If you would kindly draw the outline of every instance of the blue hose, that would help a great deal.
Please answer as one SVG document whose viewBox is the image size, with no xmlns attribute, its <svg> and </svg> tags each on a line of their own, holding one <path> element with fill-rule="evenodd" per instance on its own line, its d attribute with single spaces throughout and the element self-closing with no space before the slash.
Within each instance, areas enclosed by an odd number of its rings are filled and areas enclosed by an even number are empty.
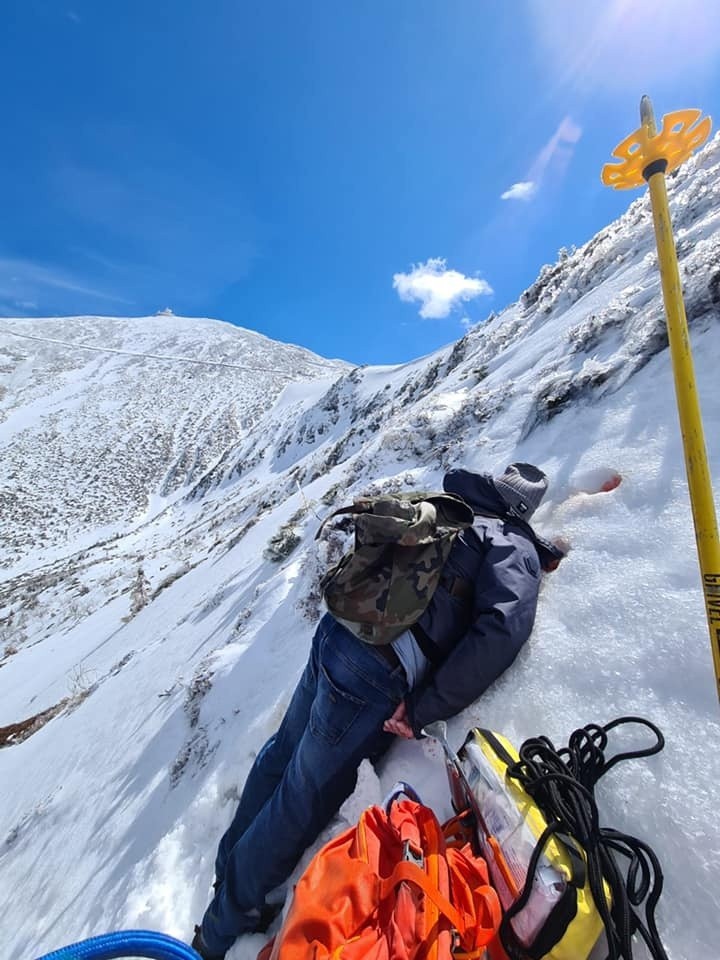
<svg viewBox="0 0 720 960">
<path fill-rule="evenodd" d="M 195 950 L 186 944 L 171 937 L 153 931 L 135 930 L 104 934 L 59 949 L 43 956 L 37 960 L 115 960 L 115 958 L 136 957 L 149 958 L 149 960 L 202 960 Z"/>
</svg>

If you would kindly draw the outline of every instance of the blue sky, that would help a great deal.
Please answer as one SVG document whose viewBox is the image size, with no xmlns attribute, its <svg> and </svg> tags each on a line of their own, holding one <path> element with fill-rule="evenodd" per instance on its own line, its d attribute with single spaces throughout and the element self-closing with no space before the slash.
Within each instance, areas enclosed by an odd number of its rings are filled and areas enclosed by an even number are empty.
<svg viewBox="0 0 720 960">
<path fill-rule="evenodd" d="M 602 188 L 598 173 L 615 145 L 639 125 L 638 98 L 649 92 L 659 114 L 692 105 L 720 117 L 720 5 L 708 0 L 615 0 L 593 5 L 559 0 L 496 3 L 485 0 L 176 0 L 172 3 L 129 0 L 9 0 L 0 11 L 0 80 L 3 92 L 0 162 L 0 316 L 40 316 L 90 313 L 138 317 L 168 306 L 177 314 L 216 317 L 356 363 L 395 363 L 419 356 L 460 337 L 466 327 L 515 300 L 562 246 L 580 245 L 624 210 L 636 194 Z"/>
</svg>

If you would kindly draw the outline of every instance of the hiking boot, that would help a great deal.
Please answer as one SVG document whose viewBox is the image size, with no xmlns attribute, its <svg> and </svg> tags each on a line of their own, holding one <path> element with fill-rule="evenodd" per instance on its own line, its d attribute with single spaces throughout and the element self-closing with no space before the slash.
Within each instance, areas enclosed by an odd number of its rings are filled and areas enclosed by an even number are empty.
<svg viewBox="0 0 720 960">
<path fill-rule="evenodd" d="M 248 914 L 249 923 L 246 932 L 252 932 L 265 933 L 274 920 L 282 910 L 282 903 L 263 903 L 259 910 L 251 910 Z M 222 881 L 216 877 L 213 883 L 213 895 L 217 896 L 222 885 Z"/>
<path fill-rule="evenodd" d="M 282 904 L 264 904 L 259 910 L 250 911 L 247 917 L 247 925 L 240 935 L 247 933 L 265 933 L 282 909 Z M 213 954 L 209 951 L 202 938 L 201 927 L 196 925 L 194 929 L 194 937 L 190 946 L 205 960 L 224 960 L 225 954 Z"/>
<path fill-rule="evenodd" d="M 224 960 L 226 954 L 212 954 L 209 952 L 202 939 L 201 931 L 201 927 L 196 925 L 194 929 L 194 935 L 191 946 L 202 959 L 203 960 Z"/>
</svg>

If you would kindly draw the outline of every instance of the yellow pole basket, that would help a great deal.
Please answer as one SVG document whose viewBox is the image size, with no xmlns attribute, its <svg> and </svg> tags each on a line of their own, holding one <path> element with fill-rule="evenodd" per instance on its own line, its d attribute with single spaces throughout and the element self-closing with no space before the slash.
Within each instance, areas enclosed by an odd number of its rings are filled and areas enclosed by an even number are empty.
<svg viewBox="0 0 720 960">
<path fill-rule="evenodd" d="M 661 130 L 657 132 L 652 105 L 648 97 L 642 97 L 640 110 L 642 126 L 618 145 L 613 152 L 616 161 L 604 165 L 601 175 L 602 182 L 617 189 L 628 189 L 648 183 L 650 193 L 674 379 L 697 546 L 718 696 L 720 697 L 720 546 L 714 502 L 683 297 L 666 191 L 665 174 L 679 166 L 708 137 L 711 127 L 710 117 L 700 119 L 701 111 L 692 109 L 676 111 L 664 117 Z"/>
</svg>

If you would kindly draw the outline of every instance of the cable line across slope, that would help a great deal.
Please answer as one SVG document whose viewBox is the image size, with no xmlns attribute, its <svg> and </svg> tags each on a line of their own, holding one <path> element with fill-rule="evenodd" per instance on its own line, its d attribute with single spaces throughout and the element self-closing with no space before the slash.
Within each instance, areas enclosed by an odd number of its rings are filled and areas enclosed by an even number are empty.
<svg viewBox="0 0 720 960">
<path fill-rule="evenodd" d="M 146 358 L 194 364 L 217 366 L 254 372 L 259 371 L 275 373 L 291 379 L 293 375 L 285 371 L 270 367 L 237 364 L 225 361 L 205 360 L 184 357 L 128 351 L 115 348 L 101 347 L 51 338 L 38 337 L 9 330 L 3 327 L 0 331 L 21 338 L 42 342 L 53 343 L 74 348 L 141 358 Z M 303 359 L 301 363 L 322 367 L 326 366 L 318 361 Z"/>
</svg>

